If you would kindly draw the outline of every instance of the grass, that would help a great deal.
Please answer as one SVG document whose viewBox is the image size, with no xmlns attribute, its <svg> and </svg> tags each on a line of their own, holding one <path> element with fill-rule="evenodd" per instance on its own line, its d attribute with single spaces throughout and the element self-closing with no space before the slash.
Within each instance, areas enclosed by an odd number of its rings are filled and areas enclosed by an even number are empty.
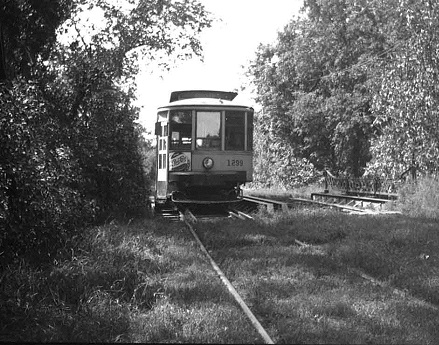
<svg viewBox="0 0 439 345">
<path fill-rule="evenodd" d="M 286 343 L 410 343 L 436 344 L 439 338 L 439 312 L 418 299 L 438 304 L 439 260 L 439 242 L 438 223 L 427 219 L 423 221 L 405 216 L 380 216 L 350 215 L 323 209 L 296 210 L 286 213 L 270 214 L 260 211 L 255 222 L 240 221 L 197 224 L 197 230 L 218 263 L 252 309 L 275 342 Z M 389 287 L 376 286 L 348 270 L 347 267 L 356 268 L 388 283 Z M 295 238 L 313 245 L 301 248 L 295 244 Z M 393 292 L 393 286 L 410 293 L 404 296 Z"/>
<path fill-rule="evenodd" d="M 198 223 L 195 228 L 217 262 L 276 343 L 413 343 L 436 344 L 439 339 L 439 311 L 424 301 L 439 305 L 439 238 L 435 182 L 431 180 L 406 187 L 393 207 L 408 210 L 405 215 L 351 215 L 319 208 L 296 208 L 284 213 L 269 213 L 260 208 L 254 222 L 240 220 Z M 0 269 L 0 341 L 69 342 L 262 343 L 261 339 L 232 299 L 182 224 L 146 219 L 126 225 L 114 223 L 89 229 L 70 255 L 50 266 L 37 268 L 23 261 Z M 347 268 L 358 269 L 389 284 L 381 287 L 361 278 Z M 311 193 L 308 189 L 297 193 L 285 191 L 284 198 L 302 193 Z M 297 246 L 295 239 L 311 244 L 307 246 Z M 268 197 L 277 192 L 264 191 L 259 195 Z M 403 294 L 395 293 L 394 287 L 407 292 Z"/>
<path fill-rule="evenodd" d="M 71 254 L 70 258 L 56 263 L 52 266 L 37 269 L 24 262 L 12 267 L 3 268 L 0 278 L 0 341 L 65 342 L 167 342 L 211 343 L 262 342 L 215 274 L 182 224 L 173 224 L 163 221 L 144 220 L 127 226 L 112 224 L 89 229 L 83 240 Z"/>
<path fill-rule="evenodd" d="M 402 187 L 399 192 L 397 206 L 406 214 L 412 216 L 410 217 L 425 218 L 439 220 L 439 178 L 431 176 L 427 176 L 420 179 L 414 183 L 408 183 Z"/>
</svg>

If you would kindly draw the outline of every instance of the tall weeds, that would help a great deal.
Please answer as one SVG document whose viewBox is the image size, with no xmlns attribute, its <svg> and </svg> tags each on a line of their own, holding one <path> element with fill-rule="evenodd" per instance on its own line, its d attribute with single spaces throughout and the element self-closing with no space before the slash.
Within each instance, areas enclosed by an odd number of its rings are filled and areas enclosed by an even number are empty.
<svg viewBox="0 0 439 345">
<path fill-rule="evenodd" d="M 407 183 L 400 189 L 397 204 L 402 212 L 412 217 L 424 218 L 438 220 L 439 218 L 439 177 L 427 176 L 416 181 Z"/>
<path fill-rule="evenodd" d="M 98 342 L 179 342 L 196 343 L 215 342 L 234 343 L 242 341 L 252 343 L 259 338 L 245 316 L 232 301 L 228 293 L 182 224 L 156 220 L 134 221 L 128 225 L 109 224 L 88 229 L 84 237 L 73 246 L 70 256 L 43 268 L 37 268 L 24 261 L 14 266 L 0 266 L 0 341 L 63 342 L 93 343 Z"/>
<path fill-rule="evenodd" d="M 0 341 L 34 341 L 112 342 L 125 340 L 129 329 L 131 309 L 150 309 L 154 301 L 154 293 L 161 289 L 151 277 L 159 270 L 157 256 L 151 250 L 156 246 L 148 246 L 148 232 L 141 238 L 139 230 L 134 231 L 126 226 L 107 225 L 89 229 L 82 241 L 72 250 L 70 258 L 57 262 L 53 266 L 37 269 L 24 261 L 14 266 L 2 267 L 0 278 Z"/>
</svg>

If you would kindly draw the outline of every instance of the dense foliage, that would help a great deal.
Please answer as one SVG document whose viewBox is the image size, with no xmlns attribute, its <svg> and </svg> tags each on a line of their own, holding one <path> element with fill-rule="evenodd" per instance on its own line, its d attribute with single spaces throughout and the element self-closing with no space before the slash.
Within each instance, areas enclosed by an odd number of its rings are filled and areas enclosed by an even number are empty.
<svg viewBox="0 0 439 345">
<path fill-rule="evenodd" d="M 271 140 L 279 150 L 271 156 L 272 161 L 284 157 L 301 162 L 308 161 L 307 168 L 314 166 L 318 170 L 326 168 L 333 172 L 360 176 L 364 173 L 383 173 L 394 176 L 415 165 L 424 172 L 433 172 L 437 167 L 437 151 L 438 147 L 437 92 L 438 17 L 439 3 L 431 1 L 392 0 L 388 1 L 366 0 L 343 0 L 325 1 L 309 0 L 304 2 L 303 15 L 291 21 L 278 36 L 276 44 L 260 46 L 249 69 L 263 112 L 258 116 L 263 120 L 260 135 L 254 136 L 262 141 Z M 295 170 L 296 175 L 302 174 L 302 169 L 299 165 Z"/>
<path fill-rule="evenodd" d="M 276 136 L 274 132 L 271 128 L 267 128 L 267 123 L 270 123 L 270 119 L 260 113 L 255 119 L 255 123 L 254 130 L 256 134 L 254 137 L 254 166 L 252 187 L 260 188 L 263 187 L 279 189 L 287 189 L 301 186 L 318 181 L 319 177 L 313 165 L 305 158 L 298 158 L 292 153 L 291 148 L 288 143 L 284 141 L 276 140 Z"/>
<path fill-rule="evenodd" d="M 197 36 L 202 29 L 210 25 L 209 15 L 197 1 L 172 2 L 168 1 L 126 1 L 114 6 L 112 1 L 61 0 L 53 1 L 0 1 L 0 82 L 0 228 L 0 258 L 3 264 L 17 258 L 27 257 L 35 263 L 54 258 L 59 251 L 67 248 L 72 239 L 85 225 L 118 217 L 134 217 L 144 213 L 151 174 L 150 147 L 142 137 L 142 128 L 136 122 L 139 110 L 131 105 L 135 97 L 134 79 L 139 61 L 145 62 L 160 54 L 178 59 L 202 52 Z M 85 19 L 88 13 L 102 18 L 98 25 L 91 24 Z"/>
<path fill-rule="evenodd" d="M 380 130 L 380 135 L 374 138 L 373 145 L 374 159 L 370 167 L 380 169 L 389 175 L 394 175 L 406 169 L 410 166 L 426 174 L 436 173 L 439 167 L 438 159 L 439 151 L 439 91 L 437 83 L 439 74 L 439 4 L 434 1 L 400 1 L 401 5 L 395 13 L 395 21 L 399 24 L 392 38 L 396 47 L 389 55 L 389 59 L 377 67 L 380 73 L 379 85 L 374 95 L 372 110 L 376 117 L 375 124 Z"/>
</svg>

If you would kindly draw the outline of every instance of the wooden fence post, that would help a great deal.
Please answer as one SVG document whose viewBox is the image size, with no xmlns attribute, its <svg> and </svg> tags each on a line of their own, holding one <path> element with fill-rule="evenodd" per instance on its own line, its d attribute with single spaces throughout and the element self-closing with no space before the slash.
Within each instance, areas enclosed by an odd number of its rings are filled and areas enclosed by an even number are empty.
<svg viewBox="0 0 439 345">
<path fill-rule="evenodd" d="M 326 170 L 324 170 L 323 173 L 325 184 L 324 193 L 329 193 L 328 177 L 328 174 Z"/>
</svg>

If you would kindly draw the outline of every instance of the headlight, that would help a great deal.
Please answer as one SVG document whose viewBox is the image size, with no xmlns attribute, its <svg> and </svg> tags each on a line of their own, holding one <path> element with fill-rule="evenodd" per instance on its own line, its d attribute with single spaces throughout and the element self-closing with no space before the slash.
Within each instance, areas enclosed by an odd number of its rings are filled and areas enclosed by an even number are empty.
<svg viewBox="0 0 439 345">
<path fill-rule="evenodd" d="M 214 162 L 212 158 L 208 157 L 205 157 L 203 161 L 203 165 L 205 169 L 210 169 L 214 166 Z"/>
</svg>

